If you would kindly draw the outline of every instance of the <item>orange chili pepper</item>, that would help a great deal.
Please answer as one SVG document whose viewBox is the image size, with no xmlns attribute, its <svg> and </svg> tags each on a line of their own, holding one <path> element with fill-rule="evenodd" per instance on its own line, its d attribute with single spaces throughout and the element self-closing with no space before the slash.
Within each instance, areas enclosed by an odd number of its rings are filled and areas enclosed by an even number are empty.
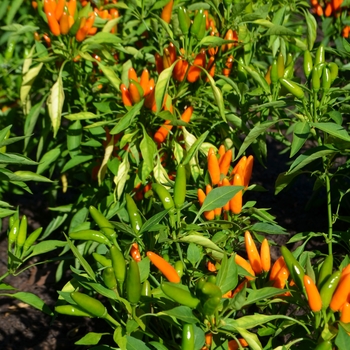
<svg viewBox="0 0 350 350">
<path fill-rule="evenodd" d="M 129 87 L 129 91 L 131 99 L 133 103 L 134 104 L 135 104 L 141 101 L 142 97 L 143 97 L 140 92 L 140 89 L 136 86 L 137 82 L 133 80 L 130 80 Z"/>
<path fill-rule="evenodd" d="M 268 240 L 265 238 L 262 243 L 260 249 L 260 258 L 261 262 L 262 270 L 266 272 L 270 271 L 271 265 L 271 261 L 270 248 Z"/>
<path fill-rule="evenodd" d="M 348 273 L 349 275 L 350 273 L 350 264 L 349 264 L 344 268 L 343 269 L 341 273 L 340 281 L 342 281 Z"/>
<path fill-rule="evenodd" d="M 180 82 L 182 82 L 184 79 L 186 75 L 188 68 L 189 64 L 188 61 L 187 61 L 182 58 L 180 58 L 178 62 L 176 64 L 174 68 L 173 75 L 174 79 Z"/>
<path fill-rule="evenodd" d="M 65 5 L 66 5 L 66 1 L 64 0 L 58 0 L 57 3 L 55 11 L 55 17 L 58 22 L 63 14 Z"/>
<path fill-rule="evenodd" d="M 168 68 L 172 65 L 171 56 L 168 48 L 167 47 L 163 49 L 163 67 L 164 69 Z"/>
<path fill-rule="evenodd" d="M 235 194 L 233 198 L 230 201 L 230 208 L 231 212 L 235 214 L 239 214 L 241 212 L 242 208 L 242 198 L 243 194 L 241 189 L 237 194 Z M 236 186 L 243 186 L 243 182 L 242 178 L 239 174 L 235 174 L 233 180 L 233 185 Z"/>
<path fill-rule="evenodd" d="M 170 125 L 170 121 L 167 120 L 157 131 L 154 136 L 154 141 L 158 143 L 160 143 L 164 142 L 167 136 L 173 127 L 173 125 Z"/>
<path fill-rule="evenodd" d="M 164 259 L 160 256 L 153 252 L 147 251 L 147 255 L 150 260 L 160 271 L 168 280 L 170 282 L 176 283 L 180 283 L 181 280 L 174 267 Z"/>
<path fill-rule="evenodd" d="M 130 253 L 132 257 L 136 262 L 140 262 L 141 261 L 141 257 L 138 245 L 137 243 L 133 243 L 131 248 Z"/>
<path fill-rule="evenodd" d="M 235 289 L 232 294 L 232 298 L 233 297 L 241 291 L 244 287 L 245 286 L 248 284 L 248 280 L 247 278 L 243 280 Z"/>
<path fill-rule="evenodd" d="M 53 15 L 55 12 L 55 10 L 57 5 L 55 0 L 44 0 L 44 10 L 45 14 L 47 12 L 51 12 Z"/>
<path fill-rule="evenodd" d="M 331 300 L 330 305 L 331 310 L 335 311 L 339 311 L 341 308 L 347 301 L 350 291 L 350 274 L 347 274 L 339 283 L 335 292 Z"/>
<path fill-rule="evenodd" d="M 60 30 L 61 34 L 65 35 L 68 34 L 70 28 L 69 21 L 69 16 L 67 12 L 65 11 L 64 11 L 61 17 L 60 22 Z"/>
<path fill-rule="evenodd" d="M 212 184 L 215 185 L 217 185 L 220 181 L 220 169 L 217 157 L 215 156 L 217 155 L 210 153 L 212 154 L 208 154 L 208 169 Z"/>
<path fill-rule="evenodd" d="M 126 84 L 121 84 L 120 88 L 122 95 L 122 99 L 124 106 L 131 106 L 133 105 L 130 93 L 128 89 L 125 85 Z"/>
<path fill-rule="evenodd" d="M 192 83 L 196 81 L 200 78 L 201 70 L 202 69 L 198 67 L 205 67 L 206 59 L 205 50 L 200 50 L 202 51 L 198 54 L 197 55 L 194 61 L 194 65 L 191 65 L 188 72 L 187 79 L 188 82 Z"/>
<path fill-rule="evenodd" d="M 151 92 L 152 91 L 153 91 L 155 87 L 155 83 L 153 78 L 151 78 L 148 83 L 146 89 L 146 90 L 144 94 L 146 96 L 150 94 Z"/>
<path fill-rule="evenodd" d="M 161 15 L 161 19 L 163 19 L 166 23 L 170 23 L 171 19 L 173 5 L 174 1 L 172 0 L 170 0 L 163 8 Z"/>
<path fill-rule="evenodd" d="M 149 71 L 145 68 L 142 73 L 140 79 L 140 84 L 144 92 L 144 95 L 150 91 L 148 91 L 149 81 Z"/>
<path fill-rule="evenodd" d="M 145 100 L 144 104 L 146 108 L 154 110 L 156 110 L 155 94 L 155 90 L 153 85 L 152 87 L 151 83 L 149 86 L 149 90 L 145 99 Z"/>
<path fill-rule="evenodd" d="M 348 38 L 349 36 L 350 30 L 350 26 L 345 26 L 342 31 L 342 35 L 344 38 Z"/>
<path fill-rule="evenodd" d="M 226 152 L 225 146 L 223 144 L 221 145 L 220 146 L 218 150 L 219 160 L 218 159 L 219 163 L 220 164 Z"/>
<path fill-rule="evenodd" d="M 76 0 L 69 0 L 71 1 L 67 2 L 68 12 L 69 10 L 69 15 L 71 15 L 74 19 L 74 15 L 76 10 Z"/>
<path fill-rule="evenodd" d="M 232 55 L 230 55 L 227 59 L 225 64 L 225 68 L 223 70 L 223 75 L 227 77 L 229 76 L 231 72 L 234 59 Z"/>
<path fill-rule="evenodd" d="M 332 5 L 329 1 L 329 3 L 327 3 L 326 8 L 324 13 L 326 17 L 330 17 L 332 15 L 333 7 L 332 9 Z"/>
<path fill-rule="evenodd" d="M 204 213 L 203 214 L 206 219 L 207 220 L 209 221 L 214 220 L 215 216 L 215 211 L 213 210 L 209 210 L 211 211 L 204 211 Z"/>
<path fill-rule="evenodd" d="M 350 321 L 350 304 L 347 302 L 345 302 L 341 309 L 341 314 L 340 321 L 344 323 L 349 323 Z"/>
<path fill-rule="evenodd" d="M 209 261 L 207 265 L 208 271 L 212 272 L 216 272 L 217 270 L 215 266 L 215 264 L 213 264 L 213 263 Z"/>
<path fill-rule="evenodd" d="M 264 79 L 265 77 L 265 79 L 269 86 L 270 84 L 271 86 L 271 70 L 272 66 L 271 65 L 268 67 L 267 74 L 266 72 Z"/>
<path fill-rule="evenodd" d="M 318 312 L 321 310 L 322 306 L 322 301 L 318 290 L 317 287 L 313 281 L 309 276 L 305 274 L 303 278 L 303 280 L 305 287 L 306 293 L 308 298 L 308 302 L 311 310 L 314 312 Z"/>
<path fill-rule="evenodd" d="M 205 344 L 207 348 L 210 348 L 211 347 L 212 343 L 213 334 L 211 333 L 206 333 L 205 336 Z"/>
<path fill-rule="evenodd" d="M 243 179 L 244 177 L 245 168 L 246 164 L 247 158 L 246 156 L 243 156 L 236 165 L 233 169 L 231 173 L 231 176 L 235 175 L 233 174 L 238 174 L 242 176 Z"/>
<path fill-rule="evenodd" d="M 234 36 L 234 33 L 232 29 L 229 29 L 226 33 L 224 37 L 225 40 L 233 40 Z M 221 48 L 221 50 L 223 53 L 233 48 L 233 43 L 229 43 L 227 44 L 223 44 Z"/>
<path fill-rule="evenodd" d="M 164 69 L 163 64 L 163 60 L 159 53 L 156 53 L 155 55 L 155 59 L 156 69 L 159 75 Z"/>
<path fill-rule="evenodd" d="M 138 81 L 137 73 L 136 73 L 135 69 L 131 67 L 130 69 L 129 67 L 128 74 L 128 79 L 131 80 Z"/>
<path fill-rule="evenodd" d="M 232 151 L 231 149 L 227 151 L 220 162 L 219 166 L 220 168 L 220 173 L 226 176 L 230 167 L 230 166 L 232 159 Z"/>
<path fill-rule="evenodd" d="M 187 123 L 189 123 L 193 113 L 194 108 L 192 106 L 188 106 L 190 107 L 187 107 L 181 116 L 181 120 Z"/>
<path fill-rule="evenodd" d="M 323 17 L 323 7 L 322 9 L 321 5 L 317 5 L 316 10 L 316 14 L 321 17 L 322 15 Z"/>
<path fill-rule="evenodd" d="M 198 189 L 197 194 L 198 199 L 200 206 L 202 206 L 205 200 L 206 196 L 206 195 L 202 189 Z"/>
<path fill-rule="evenodd" d="M 290 273 L 286 265 L 284 265 L 278 272 L 274 279 L 273 278 L 274 284 L 273 282 L 273 287 L 277 288 L 282 289 L 285 287 L 287 281 L 290 274 Z"/>
<path fill-rule="evenodd" d="M 231 290 L 222 295 L 222 298 L 232 298 L 233 293 Z"/>
<path fill-rule="evenodd" d="M 261 261 L 260 256 L 255 243 L 249 231 L 245 231 L 245 244 L 248 257 L 248 258 L 253 269 L 256 274 L 260 274 L 262 271 Z"/>
<path fill-rule="evenodd" d="M 233 339 L 228 342 L 228 350 L 238 350 L 240 349 L 239 345 L 236 340 Z M 238 341 L 242 347 L 247 347 L 249 346 L 245 339 L 241 338 L 239 338 Z"/>
<path fill-rule="evenodd" d="M 69 29 L 72 27 L 75 22 L 74 17 L 72 15 L 68 15 L 69 27 Z"/>
<path fill-rule="evenodd" d="M 171 42 L 168 46 L 169 56 L 170 54 L 171 63 L 174 63 L 176 59 L 176 49 L 173 43 Z"/>
<path fill-rule="evenodd" d="M 47 17 L 48 23 L 50 30 L 53 35 L 58 36 L 60 35 L 60 26 L 55 17 L 53 13 L 49 12 L 45 12 L 45 13 Z"/>
<path fill-rule="evenodd" d="M 249 185 L 249 184 L 252 173 L 254 158 L 251 154 L 246 160 L 244 170 L 243 180 L 243 184 L 245 187 L 246 189 Z"/>
<path fill-rule="evenodd" d="M 214 47 L 209 47 L 208 52 L 210 56 L 215 56 L 218 51 L 218 46 Z M 210 33 L 210 36 L 219 36 L 219 34 L 216 30 L 216 33 L 213 29 Z"/>
<path fill-rule="evenodd" d="M 278 273 L 281 269 L 282 267 L 286 266 L 283 256 L 280 256 L 275 262 L 272 267 L 270 273 L 269 280 L 275 280 L 276 277 Z"/>
<path fill-rule="evenodd" d="M 252 276 L 248 276 L 247 274 L 246 279 L 248 280 L 252 280 L 256 278 L 252 277 L 253 276 L 255 276 L 255 273 L 250 263 L 244 259 L 244 258 L 237 254 L 235 256 L 235 260 L 236 264 L 240 266 L 248 272 Z"/>
<path fill-rule="evenodd" d="M 36 10 L 38 6 L 38 3 L 36 1 L 32 1 L 31 6 L 32 4 L 33 9 Z"/>
<path fill-rule="evenodd" d="M 231 186 L 231 184 L 229 180 L 225 177 L 222 182 L 222 185 L 225 186 Z M 230 209 L 230 201 L 229 201 L 223 206 L 223 210 L 225 211 L 229 211 Z"/>
</svg>

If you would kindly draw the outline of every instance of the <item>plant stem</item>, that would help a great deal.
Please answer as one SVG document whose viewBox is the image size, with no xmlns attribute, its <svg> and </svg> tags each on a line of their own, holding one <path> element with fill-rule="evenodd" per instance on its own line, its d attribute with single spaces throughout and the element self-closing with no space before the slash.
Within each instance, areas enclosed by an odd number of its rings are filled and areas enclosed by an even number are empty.
<svg viewBox="0 0 350 350">
<path fill-rule="evenodd" d="M 331 194 L 330 179 L 327 171 L 326 176 L 326 182 L 327 202 L 327 206 L 328 226 L 328 252 L 330 256 L 332 253 L 332 239 L 333 229 L 332 225 L 333 225 L 332 217 L 331 198 Z"/>
</svg>

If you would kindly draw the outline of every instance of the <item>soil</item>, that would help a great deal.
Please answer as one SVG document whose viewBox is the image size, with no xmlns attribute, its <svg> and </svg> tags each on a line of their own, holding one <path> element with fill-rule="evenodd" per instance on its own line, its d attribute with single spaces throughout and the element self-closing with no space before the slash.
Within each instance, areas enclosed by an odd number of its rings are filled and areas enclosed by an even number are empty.
<svg viewBox="0 0 350 350">
<path fill-rule="evenodd" d="M 278 174 L 286 170 L 286 164 L 289 160 L 288 155 L 280 155 L 281 147 L 271 140 L 268 145 L 268 158 L 264 167 L 256 162 L 251 183 L 259 184 L 265 188 L 266 192 L 255 192 L 247 193 L 245 200 L 255 200 L 257 208 L 270 208 L 269 213 L 275 216 L 278 224 L 286 229 L 287 235 L 270 236 L 278 245 L 286 242 L 294 233 L 306 231 L 319 231 L 326 232 L 327 224 L 324 210 L 313 206 L 309 211 L 305 209 L 308 201 L 311 196 L 313 184 L 307 176 L 299 176 L 290 190 L 286 189 L 276 196 L 274 194 L 274 185 Z M 2 296 L 0 300 L 0 350 L 28 350 L 65 349 L 84 348 L 72 344 L 89 331 L 98 332 L 102 324 L 93 320 L 61 316 L 55 319 L 29 306 L 10 297 Z M 51 309 L 53 309 L 57 298 L 57 290 L 62 286 L 55 284 L 55 268 L 50 264 L 44 264 L 27 270 L 18 276 L 5 278 L 5 282 L 17 288 L 21 291 L 34 293 L 44 300 Z M 27 215 L 29 223 L 33 229 L 40 225 L 45 227 L 47 218 L 48 204 L 44 202 L 35 194 L 24 198 L 14 196 L 10 202 L 15 205 L 19 205 L 21 213 Z M 6 232 L 7 224 L 5 220 L 0 237 L 0 275 L 6 272 L 7 256 L 7 241 Z M 308 249 L 315 245 L 322 249 L 318 241 L 312 241 Z M 279 254 L 276 247 L 275 256 Z"/>
</svg>

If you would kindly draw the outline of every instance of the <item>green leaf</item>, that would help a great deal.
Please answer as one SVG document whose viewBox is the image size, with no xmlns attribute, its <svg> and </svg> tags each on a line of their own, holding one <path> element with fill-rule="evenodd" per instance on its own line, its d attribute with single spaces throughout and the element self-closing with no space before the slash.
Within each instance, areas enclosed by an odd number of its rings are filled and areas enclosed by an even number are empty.
<svg viewBox="0 0 350 350">
<path fill-rule="evenodd" d="M 146 221 L 142 226 L 140 232 L 139 230 L 139 235 L 144 234 L 142 233 L 147 232 L 149 231 L 156 225 L 168 214 L 169 210 L 165 210 L 156 214 Z"/>
<path fill-rule="evenodd" d="M 263 348 L 259 339 L 257 335 L 246 330 L 247 329 L 242 328 L 238 328 L 237 330 L 240 334 L 247 342 L 249 346 L 250 349 L 255 350 L 262 350 Z"/>
<path fill-rule="evenodd" d="M 186 306 L 179 306 L 172 309 L 164 311 L 157 313 L 157 316 L 166 315 L 172 317 L 173 317 L 178 320 L 182 320 L 183 322 L 188 323 L 194 324 L 200 321 L 193 315 L 191 308 L 190 308 Z"/>
<path fill-rule="evenodd" d="M 308 49 L 310 52 L 313 48 L 315 41 L 317 37 L 317 22 L 314 16 L 307 10 L 304 11 L 307 27 L 307 37 Z"/>
<path fill-rule="evenodd" d="M 127 342 L 126 347 L 127 350 L 151 350 L 144 342 L 138 339 L 128 335 L 126 335 Z"/>
<path fill-rule="evenodd" d="M 143 105 L 144 101 L 144 99 L 142 99 L 142 100 L 133 106 L 132 107 L 118 122 L 113 128 L 110 132 L 111 135 L 117 134 L 127 129 L 132 122 L 135 116 L 138 115 Z"/>
<path fill-rule="evenodd" d="M 264 287 L 266 288 L 261 288 L 258 290 L 250 290 L 244 303 L 244 306 L 256 304 L 256 303 L 265 299 L 268 299 L 281 294 L 281 289 L 272 287 Z"/>
<path fill-rule="evenodd" d="M 72 168 L 78 165 L 86 162 L 93 159 L 95 157 L 92 155 L 78 155 L 68 161 L 64 166 L 61 172 L 62 173 L 63 173 Z"/>
<path fill-rule="evenodd" d="M 267 121 L 260 124 L 256 124 L 253 129 L 251 129 L 249 133 L 244 140 L 244 141 L 235 159 L 238 159 L 245 151 L 261 134 L 265 133 L 267 129 L 278 122 L 279 121 Z"/>
<path fill-rule="evenodd" d="M 188 243 L 194 243 L 213 250 L 223 253 L 223 250 L 220 248 L 208 238 L 203 236 L 199 234 L 191 234 L 184 237 L 182 237 L 177 241 Z"/>
<path fill-rule="evenodd" d="M 18 293 L 10 294 L 1 294 L 1 295 L 10 297 L 15 298 L 43 312 L 48 315 L 53 316 L 54 313 L 52 311 L 45 303 L 44 301 L 37 296 L 29 292 L 16 292 Z"/>
<path fill-rule="evenodd" d="M 163 70 L 159 76 L 157 83 L 155 87 L 155 98 L 157 109 L 157 114 L 162 108 L 166 93 L 172 73 L 174 67 L 177 62 L 177 59 L 170 67 Z"/>
<path fill-rule="evenodd" d="M 191 147 L 188 151 L 185 158 L 182 160 L 182 164 L 185 165 L 189 163 L 194 155 L 198 150 L 201 146 L 205 140 L 209 133 L 209 130 L 207 130 L 193 143 Z"/>
<path fill-rule="evenodd" d="M 120 91 L 120 87 L 121 81 L 117 76 L 115 72 L 112 68 L 101 63 L 97 61 L 99 68 L 111 83 L 117 91 Z"/>
<path fill-rule="evenodd" d="M 350 141 L 350 137 L 348 133 L 342 126 L 335 123 L 330 122 L 326 123 L 312 123 L 311 125 L 318 129 L 319 129 L 329 134 L 338 138 L 349 142 Z"/>
<path fill-rule="evenodd" d="M 67 243 L 65 241 L 53 240 L 46 240 L 48 241 L 44 241 L 40 242 L 33 246 L 33 249 L 31 253 L 27 258 L 26 256 L 26 260 L 32 257 L 52 251 L 58 248 L 66 246 Z"/>
<path fill-rule="evenodd" d="M 270 95 L 271 93 L 270 86 L 265 79 L 261 74 L 254 70 L 249 66 L 245 65 L 242 65 L 243 67 L 247 72 L 253 79 L 263 90 L 267 95 Z"/>
<path fill-rule="evenodd" d="M 16 290 L 16 288 L 6 283 L 0 283 L 0 290 Z"/>
<path fill-rule="evenodd" d="M 30 171 L 17 171 L 13 173 L 17 180 L 13 179 L 15 181 L 22 181 L 26 182 L 27 181 L 46 182 L 52 182 L 51 180 L 43 176 Z"/>
<path fill-rule="evenodd" d="M 291 174 L 283 173 L 279 174 L 276 180 L 275 187 L 275 195 L 276 195 L 289 185 L 294 179 L 294 178 L 303 173 L 302 171 L 296 171 Z"/>
<path fill-rule="evenodd" d="M 126 348 L 127 340 L 125 334 L 125 329 L 122 327 L 117 327 L 114 332 L 113 337 L 113 339 L 117 345 L 118 345 L 121 350 L 126 350 Z"/>
<path fill-rule="evenodd" d="M 333 154 L 337 153 L 337 150 L 333 148 L 325 146 L 319 146 L 312 149 L 308 150 L 303 154 L 297 157 L 297 158 L 292 164 L 287 172 L 287 175 L 291 174 L 297 171 L 298 171 L 310 163 L 320 158 L 329 156 Z"/>
<path fill-rule="evenodd" d="M 122 42 L 122 39 L 118 36 L 115 35 L 111 33 L 101 31 L 99 32 L 98 32 L 94 35 L 84 40 L 82 50 L 83 51 L 87 50 L 88 49 L 84 46 L 92 46 L 104 44 L 111 44 L 117 46 Z"/>
<path fill-rule="evenodd" d="M 286 27 L 282 25 L 272 25 L 267 31 L 265 35 L 269 35 L 288 36 L 298 36 L 300 35 L 296 33 Z"/>
<path fill-rule="evenodd" d="M 28 115 L 26 116 L 24 130 L 24 134 L 26 138 L 24 142 L 24 149 L 25 151 L 27 147 L 29 142 L 29 136 L 33 133 L 36 123 L 41 111 L 42 106 L 47 96 L 45 95 L 41 100 L 41 101 L 34 105 L 30 110 Z"/>
<path fill-rule="evenodd" d="M 86 120 L 91 119 L 98 118 L 100 117 L 95 114 L 90 112 L 79 112 L 79 113 L 64 115 L 64 119 L 65 118 L 69 120 Z"/>
<path fill-rule="evenodd" d="M 237 265 L 234 260 L 233 256 L 228 259 L 226 255 L 225 254 L 221 262 L 221 268 L 220 268 L 217 276 L 216 285 L 219 286 L 223 294 L 227 293 L 228 291 L 232 290 L 237 286 L 238 280 Z"/>
<path fill-rule="evenodd" d="M 288 234 L 288 232 L 286 232 L 284 228 L 278 225 L 266 222 L 265 223 L 261 222 L 260 222 L 253 224 L 250 229 L 253 231 L 262 232 L 270 234 Z"/>
<path fill-rule="evenodd" d="M 148 279 L 150 272 L 150 261 L 148 257 L 144 258 L 138 263 L 140 273 L 140 277 L 141 283 Z"/>
<path fill-rule="evenodd" d="M 338 350 L 346 350 L 348 349 L 350 337 L 347 332 L 342 325 L 341 327 L 340 325 L 338 333 L 335 339 L 335 345 L 337 346 Z"/>
<path fill-rule="evenodd" d="M 51 163 L 55 162 L 61 153 L 61 149 L 59 148 L 55 148 L 51 150 L 44 154 L 40 161 L 39 165 L 38 165 L 36 173 L 38 174 L 42 174 L 44 171 L 48 169 Z"/>
<path fill-rule="evenodd" d="M 308 122 L 304 122 L 300 121 L 295 123 L 295 125 L 293 133 L 293 139 L 291 147 L 290 157 L 293 157 L 301 148 L 305 143 L 308 138 L 310 131 L 310 127 Z"/>
<path fill-rule="evenodd" d="M 201 258 L 201 252 L 197 245 L 193 243 L 191 243 L 188 245 L 187 252 L 187 258 L 192 265 L 194 267 L 196 264 Z"/>
<path fill-rule="evenodd" d="M 140 148 L 143 160 L 142 166 L 141 179 L 144 183 L 152 171 L 154 166 L 153 164 L 154 156 L 157 152 L 157 148 L 155 143 L 151 137 L 148 134 L 144 127 L 142 125 L 143 133 L 143 138 L 140 143 Z"/>
<path fill-rule="evenodd" d="M 79 340 L 74 343 L 74 344 L 79 345 L 94 345 L 98 344 L 103 335 L 109 335 L 109 333 L 100 333 L 90 332 L 85 335 Z"/>
<path fill-rule="evenodd" d="M 38 163 L 26 157 L 19 154 L 11 153 L 0 153 L 0 164 L 10 164 L 29 165 L 37 165 Z"/>
<path fill-rule="evenodd" d="M 158 342 L 154 341 L 152 341 L 148 343 L 157 349 L 155 350 L 168 350 L 168 348 L 162 344 Z"/>
</svg>

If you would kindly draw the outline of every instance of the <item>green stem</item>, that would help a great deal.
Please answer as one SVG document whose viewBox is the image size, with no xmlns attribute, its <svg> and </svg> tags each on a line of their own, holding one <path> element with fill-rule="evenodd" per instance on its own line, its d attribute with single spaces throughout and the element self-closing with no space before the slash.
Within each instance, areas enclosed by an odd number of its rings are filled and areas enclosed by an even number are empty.
<svg viewBox="0 0 350 350">
<path fill-rule="evenodd" d="M 326 182 L 327 202 L 327 206 L 328 226 L 328 254 L 331 255 L 332 253 L 332 242 L 333 226 L 332 228 L 333 222 L 332 217 L 331 198 L 331 192 L 330 179 L 328 175 L 328 173 L 326 173 Z"/>
<path fill-rule="evenodd" d="M 108 314 L 107 315 L 105 318 L 105 319 L 117 327 L 121 326 L 120 325 L 120 323 L 113 318 L 113 317 Z"/>
<path fill-rule="evenodd" d="M 7 271 L 6 273 L 1 276 L 0 277 L 0 281 L 1 281 L 11 274 L 10 271 Z"/>
</svg>

